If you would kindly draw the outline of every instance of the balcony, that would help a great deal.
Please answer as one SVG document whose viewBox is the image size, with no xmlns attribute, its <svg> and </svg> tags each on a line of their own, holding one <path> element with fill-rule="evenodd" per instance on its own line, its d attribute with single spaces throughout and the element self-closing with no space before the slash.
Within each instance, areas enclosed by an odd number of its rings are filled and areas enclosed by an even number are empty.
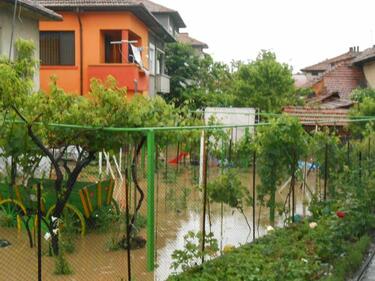
<svg viewBox="0 0 375 281">
<path fill-rule="evenodd" d="M 162 93 L 170 93 L 170 77 L 164 74 L 160 74 L 156 76 L 156 86 L 157 92 Z"/>
<path fill-rule="evenodd" d="M 128 92 L 139 92 L 148 91 L 148 78 L 144 70 L 140 68 L 137 64 L 129 63 L 123 64 L 106 64 L 88 65 L 88 77 L 89 81 L 94 78 L 104 81 L 111 75 L 117 80 L 119 87 L 126 87 Z"/>
</svg>

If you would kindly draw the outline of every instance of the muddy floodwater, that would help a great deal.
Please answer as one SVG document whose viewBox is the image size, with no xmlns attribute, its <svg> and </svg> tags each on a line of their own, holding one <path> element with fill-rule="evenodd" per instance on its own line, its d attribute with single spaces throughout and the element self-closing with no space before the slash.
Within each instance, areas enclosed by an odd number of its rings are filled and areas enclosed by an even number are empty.
<svg viewBox="0 0 375 281">
<path fill-rule="evenodd" d="M 156 228 L 156 261 L 157 267 L 154 273 L 148 273 L 146 269 L 146 249 L 133 250 L 131 256 L 133 281 L 149 281 L 153 280 L 164 281 L 173 271 L 171 267 L 172 260 L 171 256 L 174 250 L 183 248 L 185 235 L 190 231 L 196 232 L 202 230 L 202 194 L 192 181 L 193 176 L 191 169 L 181 167 L 181 171 L 176 175 L 175 169 L 169 169 L 169 176 L 164 170 L 159 172 L 156 178 L 157 186 L 155 202 Z M 106 246 L 113 234 L 109 233 L 100 234 L 94 233 L 88 233 L 85 237 L 76 239 L 76 250 L 71 254 L 65 254 L 74 274 L 65 276 L 54 275 L 55 259 L 46 255 L 43 256 L 43 280 L 80 281 L 127 281 L 127 261 L 126 250 L 108 251 Z M 0 281 L 30 281 L 37 280 L 37 257 L 36 248 L 31 249 L 25 232 L 18 233 L 17 229 L 0 227 L 0 239 L 6 239 L 12 244 L 5 248 L 0 248 Z M 218 204 L 210 204 L 210 214 L 206 219 L 206 231 L 212 231 L 222 250 L 225 245 L 238 246 L 252 241 L 252 234 L 240 212 Z M 265 229 L 268 224 L 268 209 L 263 208 L 259 218 L 259 207 L 256 207 L 256 223 L 261 222 L 256 230 L 256 237 L 265 235 Z M 305 212 L 303 202 L 309 200 L 309 195 L 304 195 L 299 183 L 296 188 L 296 203 L 297 213 L 301 215 Z M 244 185 L 252 192 L 251 173 L 243 172 L 240 177 Z M 277 195 L 277 202 L 284 204 L 289 185 L 285 185 Z M 309 188 L 314 192 L 316 180 L 315 174 L 311 174 L 308 179 Z M 251 226 L 253 225 L 252 208 L 248 207 L 244 210 Z M 209 180 L 213 179 L 220 173 L 219 169 L 211 169 Z M 284 220 L 279 216 L 278 225 L 282 226 Z M 146 238 L 146 232 L 144 228 L 139 234 Z M 141 213 L 146 213 L 145 203 Z M 142 184 L 145 188 L 144 179 Z"/>
</svg>

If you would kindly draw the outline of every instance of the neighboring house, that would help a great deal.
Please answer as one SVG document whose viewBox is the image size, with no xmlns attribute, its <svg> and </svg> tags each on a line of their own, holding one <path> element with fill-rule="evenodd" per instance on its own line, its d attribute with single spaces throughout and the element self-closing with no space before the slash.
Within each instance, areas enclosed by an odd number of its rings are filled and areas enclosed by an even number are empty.
<svg viewBox="0 0 375 281">
<path fill-rule="evenodd" d="M 366 79 L 362 67 L 352 62 L 363 54 L 359 51 L 359 47 L 351 47 L 348 52 L 333 58 L 325 60 L 314 65 L 302 69 L 305 78 L 300 75 L 295 77 L 296 86 L 300 88 L 312 88 L 313 94 L 306 98 L 304 107 L 288 107 L 284 108 L 284 112 L 292 116 L 298 117 L 302 123 L 307 127 L 312 128 L 316 126 L 323 126 L 342 127 L 348 123 L 348 114 L 349 110 L 355 103 L 350 100 L 350 95 L 353 90 L 357 88 L 366 86 Z M 299 83 L 304 79 L 306 79 L 306 83 Z"/>
<path fill-rule="evenodd" d="M 149 37 L 149 59 L 150 63 L 149 74 L 149 93 L 169 93 L 170 89 L 170 82 L 169 84 L 170 77 L 166 75 L 165 62 L 165 42 L 158 37 L 151 33 Z M 180 28 L 185 28 L 186 26 L 181 16 L 177 11 L 148 0 L 129 0 L 132 2 L 144 5 L 167 31 L 176 39 Z"/>
<path fill-rule="evenodd" d="M 353 65 L 352 61 L 361 54 L 358 47 L 350 48 L 349 52 L 343 54 L 334 58 L 326 60 L 317 64 L 302 69 L 302 72 L 306 74 L 308 81 L 303 87 L 311 87 L 313 90 L 316 96 L 328 96 L 334 93 L 338 94 L 340 99 L 346 100 L 350 100 L 350 93 L 356 88 L 366 86 L 366 80 L 361 67 Z"/>
<path fill-rule="evenodd" d="M 168 31 L 163 25 L 145 5 L 155 4 L 149 1 L 127 0 L 37 0 L 41 4 L 63 15 L 63 21 L 58 23 L 41 21 L 39 26 L 40 30 L 41 57 L 41 89 L 48 90 L 51 76 L 56 76 L 58 80 L 57 84 L 68 92 L 84 95 L 88 93 L 91 78 L 96 78 L 103 81 L 110 75 L 116 78 L 120 87 L 126 87 L 129 95 L 140 94 L 153 96 L 158 92 L 169 92 L 169 78 L 164 73 L 163 61 L 158 60 L 157 50 L 163 53 L 164 43 L 169 42 L 176 42 L 172 32 Z M 160 84 L 151 86 L 152 77 L 162 77 Z"/>
<path fill-rule="evenodd" d="M 372 88 L 375 88 L 375 46 L 372 47 L 365 50 L 353 60 L 353 64 L 357 66 L 362 68 L 367 81 L 368 86 Z"/>
<path fill-rule="evenodd" d="M 52 20 L 62 20 L 61 16 L 31 0 L 18 0 L 16 10 L 16 14 L 13 35 L 12 34 L 13 17 L 15 5 L 15 0 L 2 0 L 0 3 L 0 55 L 3 55 L 12 59 L 17 55 L 14 46 L 16 41 L 20 38 L 34 41 L 36 50 L 35 54 L 37 59 L 39 59 L 39 29 L 38 24 L 39 20 L 43 20 L 47 21 Z M 36 91 L 39 87 L 39 71 L 36 70 L 34 79 Z"/>
<path fill-rule="evenodd" d="M 190 45 L 196 52 L 199 56 L 203 56 L 204 54 L 204 50 L 208 48 L 208 45 L 205 43 L 191 37 L 190 37 L 188 33 L 179 33 L 177 37 L 177 41 L 184 44 Z"/>
</svg>

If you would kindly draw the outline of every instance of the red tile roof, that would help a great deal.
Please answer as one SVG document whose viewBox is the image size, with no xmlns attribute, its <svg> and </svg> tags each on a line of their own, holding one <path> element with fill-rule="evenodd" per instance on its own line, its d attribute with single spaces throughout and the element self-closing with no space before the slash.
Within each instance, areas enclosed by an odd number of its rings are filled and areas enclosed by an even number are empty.
<svg viewBox="0 0 375 281">
<path fill-rule="evenodd" d="M 182 43 L 190 45 L 194 47 L 198 47 L 203 49 L 207 49 L 208 47 L 208 45 L 207 44 L 189 36 L 189 34 L 187 33 L 179 33 L 177 37 L 177 41 Z"/>
<path fill-rule="evenodd" d="M 348 114 L 350 110 L 346 109 L 324 109 L 304 107 L 285 107 L 283 111 L 287 115 L 298 118 L 301 123 L 306 126 L 344 126 L 348 125 L 350 118 Z"/>
<path fill-rule="evenodd" d="M 18 4 L 23 7 L 32 11 L 41 16 L 42 18 L 47 19 L 58 20 L 62 20 L 62 17 L 58 14 L 34 1 L 30 0 L 18 0 Z M 15 1 L 13 0 L 2 0 L 5 2 L 14 5 Z"/>
<path fill-rule="evenodd" d="M 349 60 L 351 60 L 356 57 L 361 53 L 359 52 L 350 51 L 333 58 L 327 59 L 323 61 L 313 65 L 306 67 L 300 71 L 306 72 L 317 71 L 327 71 L 331 68 L 338 63 Z"/>
<path fill-rule="evenodd" d="M 168 42 L 175 42 L 174 38 L 162 25 L 146 7 L 143 2 L 146 2 L 146 0 L 83 0 L 37 0 L 39 4 L 54 10 L 60 11 L 61 10 L 71 10 L 75 8 L 82 8 L 90 10 L 123 10 L 130 11 L 136 15 L 140 19 L 154 32 L 163 38 Z"/>
<path fill-rule="evenodd" d="M 185 28 L 186 26 L 185 22 L 183 20 L 178 11 L 169 8 L 149 0 L 128 0 L 128 1 L 137 3 L 141 3 L 146 6 L 147 9 L 151 12 L 155 14 L 170 14 L 180 29 L 181 28 Z"/>
<path fill-rule="evenodd" d="M 369 48 L 365 50 L 358 56 L 353 60 L 353 63 L 357 65 L 361 65 L 362 64 L 370 61 L 374 61 L 375 59 L 375 46 L 371 48 Z"/>
</svg>

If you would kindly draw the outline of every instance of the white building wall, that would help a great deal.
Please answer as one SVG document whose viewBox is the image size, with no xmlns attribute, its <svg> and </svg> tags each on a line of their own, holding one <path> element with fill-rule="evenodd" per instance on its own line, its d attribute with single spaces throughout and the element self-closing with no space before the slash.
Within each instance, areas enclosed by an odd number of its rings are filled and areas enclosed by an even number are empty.
<svg viewBox="0 0 375 281">
<path fill-rule="evenodd" d="M 363 67 L 364 73 L 369 87 L 375 89 L 375 62 L 369 62 L 371 63 L 366 63 Z"/>
<path fill-rule="evenodd" d="M 35 53 L 35 57 L 39 62 L 39 30 L 38 19 L 27 16 L 25 11 L 24 13 L 21 8 L 21 12 L 17 11 L 13 41 L 12 59 L 14 59 L 15 51 L 15 42 L 20 38 L 30 40 L 32 40 L 35 45 L 36 49 Z M 10 43 L 11 39 L 12 25 L 12 19 L 13 17 L 12 10 L 2 6 L 0 10 L 0 55 L 9 56 Z M 38 90 L 40 85 L 39 78 L 39 69 L 36 69 L 34 78 L 35 86 L 35 90 Z"/>
<path fill-rule="evenodd" d="M 253 108 L 216 108 L 210 107 L 205 109 L 205 114 L 204 114 L 206 125 L 212 117 L 217 122 L 223 125 L 237 126 L 246 125 L 254 125 L 256 118 L 256 110 Z M 240 140 L 245 134 L 245 128 L 237 128 L 233 133 L 233 141 L 235 142 Z M 254 126 L 249 129 L 249 133 L 253 134 L 254 130 Z"/>
</svg>

